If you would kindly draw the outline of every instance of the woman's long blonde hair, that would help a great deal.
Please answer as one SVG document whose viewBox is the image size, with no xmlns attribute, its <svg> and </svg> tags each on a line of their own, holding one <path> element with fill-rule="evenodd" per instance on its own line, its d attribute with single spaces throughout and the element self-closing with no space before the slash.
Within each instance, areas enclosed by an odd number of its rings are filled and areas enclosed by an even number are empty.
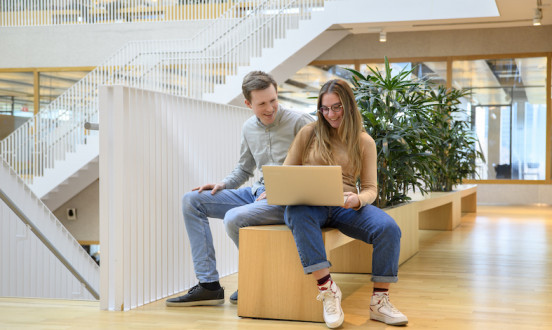
<svg viewBox="0 0 552 330">
<path fill-rule="evenodd" d="M 317 109 L 320 109 L 322 101 L 322 96 L 329 93 L 333 93 L 338 96 L 343 106 L 343 119 L 337 131 L 338 138 L 347 146 L 348 158 L 354 169 L 355 178 L 359 177 L 361 169 L 360 134 L 365 131 L 362 122 L 362 118 L 357 106 L 353 92 L 349 85 L 345 81 L 338 79 L 327 81 L 323 86 L 319 93 L 317 105 Z M 317 112 L 318 119 L 315 125 L 313 138 L 311 143 L 313 143 L 314 151 L 319 154 L 326 163 L 331 165 L 335 165 L 331 149 L 330 137 L 333 129 L 324 117 L 320 111 Z M 309 148 L 306 148 L 302 158 L 305 159 Z"/>
</svg>

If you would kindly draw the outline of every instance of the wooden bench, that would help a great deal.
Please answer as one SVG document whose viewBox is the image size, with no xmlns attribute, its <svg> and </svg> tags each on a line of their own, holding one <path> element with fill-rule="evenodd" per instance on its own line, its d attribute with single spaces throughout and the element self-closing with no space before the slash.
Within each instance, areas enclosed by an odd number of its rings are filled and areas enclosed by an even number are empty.
<svg viewBox="0 0 552 330">
<path fill-rule="evenodd" d="M 459 186 L 456 191 L 448 192 L 432 192 L 420 199 L 415 201 L 418 205 L 419 211 L 419 229 L 430 230 L 453 230 L 460 224 L 462 212 L 476 212 L 477 208 L 476 198 L 477 190 L 477 185 Z"/>
<path fill-rule="evenodd" d="M 304 274 L 292 234 L 288 227 L 284 225 L 244 227 L 240 229 L 239 273 L 238 281 L 239 293 L 238 316 L 246 317 L 323 322 L 321 303 L 316 300 L 318 292 L 311 275 Z M 361 273 L 371 273 L 372 246 L 353 239 L 332 228 L 324 228 L 323 235 L 327 255 L 332 264 L 332 272 Z M 407 204 L 402 207 L 386 210 L 398 223 L 403 233 L 410 233 L 410 235 L 402 235 L 401 244 L 400 264 L 404 262 L 418 251 L 417 213 L 415 204 Z M 282 289 L 281 281 L 285 281 L 285 289 Z"/>
<path fill-rule="evenodd" d="M 238 282 L 239 292 L 238 315 L 244 317 L 323 322 L 322 305 L 316 298 L 318 292 L 311 275 L 304 274 L 292 234 L 288 227 L 284 225 L 244 227 L 240 229 L 239 273 Z M 476 186 L 467 192 L 439 193 L 433 197 L 385 209 L 388 214 L 395 219 L 402 232 L 399 264 L 403 263 L 419 251 L 419 218 L 430 219 L 435 216 L 442 221 L 431 222 L 435 227 L 452 229 L 459 224 L 460 212 L 464 207 L 459 204 L 467 203 L 466 209 L 474 210 Z M 356 273 L 371 273 L 372 249 L 371 245 L 353 239 L 332 228 L 326 228 L 322 231 L 327 256 L 332 264 L 331 272 Z"/>
<path fill-rule="evenodd" d="M 466 213 L 473 213 L 477 212 L 477 185 L 461 185 L 456 188 L 460 191 L 461 197 L 461 212 Z"/>
</svg>

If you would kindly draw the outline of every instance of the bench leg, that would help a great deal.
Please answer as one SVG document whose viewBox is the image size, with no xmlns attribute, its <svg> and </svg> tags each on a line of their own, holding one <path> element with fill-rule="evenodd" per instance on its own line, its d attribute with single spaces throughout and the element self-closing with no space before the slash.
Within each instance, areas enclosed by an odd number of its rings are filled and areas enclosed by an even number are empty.
<svg viewBox="0 0 552 330">
<path fill-rule="evenodd" d="M 373 249 L 371 244 L 367 244 L 363 241 L 355 240 L 343 246 L 335 248 L 330 252 L 329 259 L 332 264 L 331 272 L 342 273 L 372 273 L 372 257 Z"/>
<path fill-rule="evenodd" d="M 419 229 L 426 230 L 453 230 L 461 223 L 461 208 L 459 197 L 457 201 L 451 202 L 419 213 Z"/>
<path fill-rule="evenodd" d="M 265 226 L 275 228 L 283 228 L 279 230 L 263 230 L 259 226 L 254 230 L 240 229 L 240 238 L 239 268 L 238 283 L 239 291 L 238 310 L 238 316 L 245 317 L 322 322 L 323 322 L 322 305 L 316 298 L 318 293 L 313 276 L 304 274 L 292 234 L 285 226 Z"/>
<path fill-rule="evenodd" d="M 462 198 L 461 197 L 462 212 L 467 213 L 473 213 L 477 212 L 477 193 L 475 192 Z"/>
</svg>

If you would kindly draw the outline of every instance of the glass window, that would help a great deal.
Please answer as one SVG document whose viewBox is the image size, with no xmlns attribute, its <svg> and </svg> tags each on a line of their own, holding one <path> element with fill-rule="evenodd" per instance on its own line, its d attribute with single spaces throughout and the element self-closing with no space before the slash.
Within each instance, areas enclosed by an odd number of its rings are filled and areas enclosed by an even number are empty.
<svg viewBox="0 0 552 330">
<path fill-rule="evenodd" d="M 35 91 L 39 90 L 39 107 L 43 107 L 49 104 L 86 75 L 89 71 L 73 71 L 39 72 L 39 78 L 40 86 L 35 86 L 34 81 L 34 72 L 30 71 L 24 72 L 0 72 L 0 115 L 4 115 L 1 119 L 2 124 L 0 128 L 0 139 L 5 137 L 41 109 L 35 109 Z"/>
<path fill-rule="evenodd" d="M 436 86 L 442 85 L 446 87 L 447 71 L 447 66 L 446 62 L 400 62 L 396 63 L 390 63 L 393 75 L 404 69 L 409 70 L 415 68 L 412 73 L 412 78 L 425 78 Z M 366 64 L 361 64 L 359 72 L 360 71 L 363 75 L 372 74 L 370 68 L 377 70 L 382 73 L 384 70 L 384 63 L 368 63 Z"/>
<path fill-rule="evenodd" d="M 354 69 L 354 64 L 338 65 L 310 65 L 303 68 L 296 73 L 279 86 L 278 96 L 279 102 L 295 110 L 315 114 L 318 94 L 321 87 L 326 81 L 339 78 L 349 81 L 353 74 L 346 70 L 347 68 Z"/>
<path fill-rule="evenodd" d="M 39 75 L 40 90 L 39 88 L 40 102 L 40 106 L 41 108 L 49 104 L 64 92 L 75 84 L 90 72 L 86 71 L 59 71 L 57 72 L 40 72 Z"/>
<path fill-rule="evenodd" d="M 481 149 L 487 162 L 478 164 L 478 179 L 544 180 L 546 163 L 546 88 L 546 57 L 537 57 L 533 58 L 521 58 L 453 61 L 453 88 L 466 88 L 473 94 L 463 102 L 463 106 L 467 109 L 480 142 Z"/>
<path fill-rule="evenodd" d="M 0 114 L 22 117 L 32 117 L 34 112 L 34 85 L 33 72 L 0 72 Z"/>
</svg>

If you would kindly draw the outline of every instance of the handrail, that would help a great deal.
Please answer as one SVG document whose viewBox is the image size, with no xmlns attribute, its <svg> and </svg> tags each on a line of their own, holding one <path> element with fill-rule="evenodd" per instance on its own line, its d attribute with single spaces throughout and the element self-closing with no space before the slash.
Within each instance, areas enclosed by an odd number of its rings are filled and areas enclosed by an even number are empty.
<svg viewBox="0 0 552 330">
<path fill-rule="evenodd" d="M 35 223 L 28 218 L 24 213 L 11 199 L 4 191 L 0 185 L 0 198 L 14 213 L 36 236 L 54 255 L 68 270 L 68 271 L 80 281 L 90 293 L 95 298 L 99 300 L 99 293 L 94 288 L 75 268 L 72 264 L 50 241 L 35 224 Z M 1 158 L 0 161 L 4 162 Z"/>
<path fill-rule="evenodd" d="M 99 124 L 97 123 L 85 122 L 84 127 L 85 129 L 92 130 L 99 130 Z"/>
</svg>

